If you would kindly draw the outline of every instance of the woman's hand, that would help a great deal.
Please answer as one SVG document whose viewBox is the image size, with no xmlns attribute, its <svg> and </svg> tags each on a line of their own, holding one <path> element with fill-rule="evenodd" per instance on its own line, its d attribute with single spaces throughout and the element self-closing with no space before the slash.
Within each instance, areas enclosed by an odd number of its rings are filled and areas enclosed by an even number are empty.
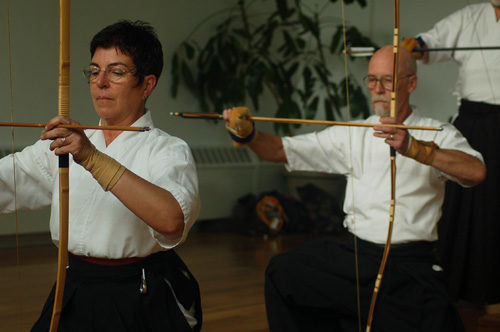
<svg viewBox="0 0 500 332">
<path fill-rule="evenodd" d="M 73 159 L 78 163 L 80 163 L 87 158 L 93 149 L 92 143 L 88 139 L 83 130 L 77 129 L 59 128 L 58 125 L 63 124 L 67 124 L 78 125 L 78 122 L 67 117 L 60 115 L 49 120 L 46 125 L 44 131 L 41 136 L 41 140 L 50 140 L 54 141 L 50 145 L 50 150 L 55 152 L 56 155 L 61 155 L 69 153 L 73 155 Z"/>
</svg>

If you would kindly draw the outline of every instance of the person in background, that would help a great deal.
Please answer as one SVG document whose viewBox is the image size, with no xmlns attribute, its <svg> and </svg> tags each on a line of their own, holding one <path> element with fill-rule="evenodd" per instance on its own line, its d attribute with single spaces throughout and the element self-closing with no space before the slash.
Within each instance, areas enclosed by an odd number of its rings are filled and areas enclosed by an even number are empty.
<svg viewBox="0 0 500 332">
<path fill-rule="evenodd" d="M 396 201 L 394 226 L 390 255 L 378 297 L 373 324 L 373 331 L 463 331 L 461 319 L 447 295 L 441 269 L 434 256 L 434 245 L 437 238 L 437 223 L 440 218 L 446 180 L 452 180 L 463 186 L 475 186 L 484 179 L 486 171 L 481 155 L 470 147 L 465 138 L 451 125 L 421 116 L 415 105 L 410 105 L 410 96 L 417 86 L 417 69 L 415 60 L 408 51 L 402 49 L 400 55 L 397 114 L 395 119 L 388 117 L 391 99 L 393 60 L 393 46 L 385 46 L 376 52 L 370 61 L 365 81 L 370 92 L 374 114 L 363 122 L 381 123 L 373 128 L 331 126 L 321 131 L 293 137 L 278 137 L 269 133 L 257 131 L 253 122 L 249 120 L 250 111 L 243 106 L 223 111 L 223 115 L 231 137 L 238 144 L 247 144 L 261 159 L 284 163 L 288 170 L 314 171 L 344 174 L 347 178 L 344 208 L 346 214 L 344 225 L 352 235 L 357 237 L 357 247 L 352 241 L 338 242 L 323 239 L 314 241 L 272 258 L 267 268 L 265 289 L 267 314 L 270 331 L 358 331 L 356 289 L 358 280 L 362 324 L 366 324 L 371 297 L 387 235 L 390 200 L 390 173 L 389 146 L 397 150 Z M 411 131 L 384 126 L 391 123 L 443 127 L 442 131 Z M 358 254 L 359 278 L 356 277 L 355 262 L 356 246 Z"/>
<path fill-rule="evenodd" d="M 105 28 L 94 36 L 90 45 L 91 63 L 84 69 L 94 107 L 102 125 L 151 127 L 149 132 L 86 130 L 59 128 L 58 124 L 78 124 L 73 120 L 62 115 L 49 120 L 39 141 L 21 151 L 0 160 L 0 212 L 5 213 L 18 209 L 28 210 L 51 206 L 50 229 L 53 242 L 58 245 L 59 240 L 58 155 L 70 153 L 69 178 L 69 255 L 63 304 L 58 331 L 199 331 L 201 326 L 201 309 L 198 283 L 173 249 L 185 240 L 199 212 L 198 182 L 194 161 L 189 148 L 185 142 L 154 127 L 151 112 L 144 104 L 155 88 L 163 68 L 163 54 L 162 47 L 152 27 L 144 22 L 120 21 Z M 31 331 L 48 331 L 54 299 L 54 288 Z M 12 182 L 13 160 L 15 158 L 16 185 Z"/>
<path fill-rule="evenodd" d="M 467 139 L 472 147 L 483 155 L 488 171 L 486 180 L 481 184 L 472 188 L 463 188 L 452 182 L 448 182 L 443 209 L 443 216 L 439 224 L 439 255 L 447 275 L 449 292 L 454 300 L 462 300 L 477 306 L 500 303 L 500 265 L 495 263 L 500 261 L 500 223 L 498 219 L 500 212 L 500 159 L 498 146 L 500 145 L 500 50 L 450 51 L 443 52 L 413 52 L 414 57 L 427 64 L 453 60 L 458 64 L 458 77 L 455 90 L 459 103 L 458 116 L 453 123 Z M 405 38 L 401 45 L 409 50 L 430 48 L 483 47 L 500 46 L 500 0 L 493 0 L 485 3 L 470 5 L 452 14 L 438 22 L 431 30 L 419 34 L 414 38 Z"/>
</svg>

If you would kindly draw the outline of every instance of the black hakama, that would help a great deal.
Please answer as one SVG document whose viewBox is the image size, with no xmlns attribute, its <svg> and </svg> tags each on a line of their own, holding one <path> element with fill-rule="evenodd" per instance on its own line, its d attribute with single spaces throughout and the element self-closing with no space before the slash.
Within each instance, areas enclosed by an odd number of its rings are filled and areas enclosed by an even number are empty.
<svg viewBox="0 0 500 332">
<path fill-rule="evenodd" d="M 172 249 L 154 254 L 143 260 L 132 264 L 112 266 L 93 264 L 80 259 L 70 254 L 61 316 L 58 331 L 62 332 L 123 331 L 137 332 L 142 331 L 165 331 L 188 332 L 200 330 L 202 321 L 200 295 L 197 282 L 177 254 Z M 45 304 L 40 317 L 33 327 L 32 332 L 44 332 L 49 330 L 54 298 L 55 286 Z M 176 299 L 188 310 L 194 308 L 197 324 L 194 329 L 189 326 L 185 317 L 179 308 Z M 141 293 L 140 288 L 143 277 L 143 268 L 147 290 Z"/>
<path fill-rule="evenodd" d="M 266 272 L 266 308 L 271 332 L 316 331 L 358 331 L 355 265 L 353 241 L 343 242 L 336 242 L 328 240 L 316 240 L 286 253 L 275 256 L 271 261 Z M 418 242 L 407 245 L 392 245 L 375 309 L 372 331 L 388 331 L 401 332 L 424 331 L 428 332 L 463 331 L 462 323 L 458 313 L 448 298 L 441 271 L 434 257 L 434 243 L 424 242 Z M 358 239 L 359 279 L 362 329 L 364 331 L 374 285 L 384 247 Z"/>
<path fill-rule="evenodd" d="M 458 116 L 454 124 L 468 140 L 469 144 L 483 155 L 487 169 L 487 176 L 485 181 L 477 186 L 470 188 L 464 188 L 451 181 L 447 183 L 445 199 L 442 218 L 438 225 L 439 231 L 439 256 L 447 275 L 450 294 L 454 300 L 462 299 L 480 305 L 500 303 L 500 221 L 500 105 L 493 105 L 462 100 Z"/>
</svg>

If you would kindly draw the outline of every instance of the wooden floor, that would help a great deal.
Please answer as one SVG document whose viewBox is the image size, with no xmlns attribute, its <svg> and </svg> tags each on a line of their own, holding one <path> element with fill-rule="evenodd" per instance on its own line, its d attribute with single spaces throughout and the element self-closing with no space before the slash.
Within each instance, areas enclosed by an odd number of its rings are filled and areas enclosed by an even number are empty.
<svg viewBox="0 0 500 332">
<path fill-rule="evenodd" d="M 267 326 L 264 301 L 264 270 L 271 256 L 282 251 L 287 250 L 311 239 L 313 235 L 303 236 L 291 235 L 270 239 L 233 234 L 209 233 L 199 232 L 191 234 L 187 241 L 177 251 L 197 278 L 201 289 L 203 312 L 203 331 L 229 331 L 233 332 L 268 331 Z M 56 275 L 57 252 L 54 246 L 20 248 L 20 268 L 17 268 L 16 249 L 0 249 L 0 331 L 28 331 L 38 316 L 44 301 Z M 468 332 L 476 332 L 477 321 L 480 314 L 476 310 L 463 313 Z"/>
</svg>

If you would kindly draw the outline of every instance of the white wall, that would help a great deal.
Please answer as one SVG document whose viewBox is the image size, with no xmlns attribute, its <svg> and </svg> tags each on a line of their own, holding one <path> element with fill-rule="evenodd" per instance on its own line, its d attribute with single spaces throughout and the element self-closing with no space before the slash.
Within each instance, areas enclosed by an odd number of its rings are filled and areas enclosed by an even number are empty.
<svg viewBox="0 0 500 332">
<path fill-rule="evenodd" d="M 170 97 L 170 62 L 173 51 L 198 23 L 210 14 L 234 5 L 237 0 L 144 0 L 140 1 L 126 0 L 117 1 L 73 0 L 71 10 L 71 116 L 82 123 L 96 123 L 97 119 L 90 101 L 87 84 L 81 74 L 81 70 L 89 61 L 88 45 L 92 36 L 103 27 L 120 19 L 139 19 L 149 22 L 155 27 L 164 47 L 165 59 L 165 69 L 155 92 L 148 102 L 157 126 L 184 139 L 192 146 L 209 145 L 230 145 L 222 125 L 204 121 L 195 121 L 172 118 L 167 113 L 171 111 L 198 111 L 196 101 L 182 89 L 178 98 L 174 100 Z M 7 24 L 7 5 L 5 0 L 0 0 L 0 79 L 0 121 L 10 121 L 10 109 L 14 108 L 15 120 L 19 122 L 44 122 L 57 113 L 58 46 L 59 2 L 55 0 L 10 0 L 10 11 L 13 99 L 10 98 L 9 54 Z M 451 94 L 456 76 L 455 64 L 447 63 L 419 68 L 419 87 L 413 96 L 413 101 L 426 114 L 445 121 L 456 111 L 456 99 Z M 466 5 L 466 1 L 442 0 L 420 0 L 416 1 L 401 1 L 401 36 L 411 36 L 430 28 L 439 19 Z M 352 5 L 346 7 L 346 18 L 381 45 L 392 43 L 393 1 L 385 0 L 369 0 L 368 8 L 362 9 Z M 31 232 L 47 230 L 47 212 L 42 213 L 20 218 L 20 229 Z M 40 131 L 36 129 L 15 129 L 15 141 L 17 146 L 24 146 L 32 143 L 39 137 Z M 212 19 L 195 35 L 201 43 L 213 30 L 218 20 Z M 15 226 L 11 218 L 1 217 L 0 222 L 0 233 L 11 233 Z M 358 61 L 350 65 L 360 81 L 365 74 L 366 62 Z M 0 148 L 11 145 L 10 129 L 0 129 Z M 336 22 L 340 22 L 340 5 L 336 5 L 326 14 Z M 272 0 L 256 0 L 256 6 L 259 10 L 273 4 Z M 327 1 L 309 0 L 311 6 L 321 5 Z M 269 130 L 272 126 L 259 124 L 259 128 Z M 300 132 L 313 130 L 315 128 L 303 128 Z M 344 66 L 339 63 L 332 63 L 332 66 Z M 264 109 L 258 115 L 267 115 Z"/>
</svg>

